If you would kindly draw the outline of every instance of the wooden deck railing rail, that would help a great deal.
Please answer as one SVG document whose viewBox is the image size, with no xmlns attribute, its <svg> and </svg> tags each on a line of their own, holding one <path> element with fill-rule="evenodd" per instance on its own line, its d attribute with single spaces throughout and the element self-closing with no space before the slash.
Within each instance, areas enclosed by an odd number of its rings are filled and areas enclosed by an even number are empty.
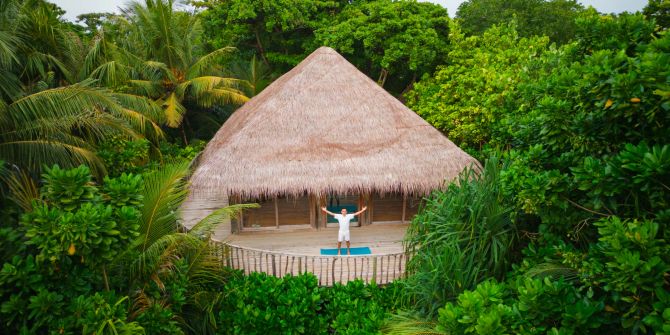
<svg viewBox="0 0 670 335">
<path fill-rule="evenodd" d="M 246 275 L 252 272 L 263 272 L 278 277 L 282 277 L 289 274 L 296 275 L 308 272 L 317 276 L 320 286 L 331 286 L 337 283 L 345 283 L 359 278 L 367 283 L 386 284 L 404 276 L 407 257 L 405 253 L 341 256 L 324 256 L 306 255 L 272 251 L 250 248 L 217 241 L 213 241 L 217 255 L 226 266 L 236 269 L 243 270 Z"/>
</svg>

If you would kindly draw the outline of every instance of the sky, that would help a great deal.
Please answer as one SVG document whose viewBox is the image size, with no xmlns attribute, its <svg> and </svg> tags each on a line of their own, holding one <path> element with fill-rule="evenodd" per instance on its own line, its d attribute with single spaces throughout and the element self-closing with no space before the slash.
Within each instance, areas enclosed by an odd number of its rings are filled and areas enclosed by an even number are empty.
<svg viewBox="0 0 670 335">
<path fill-rule="evenodd" d="M 66 11 L 65 18 L 71 21 L 75 21 L 77 15 L 85 13 L 98 12 L 118 12 L 118 7 L 126 4 L 129 0 L 49 0 L 62 8 Z M 647 1 L 643 0 L 581 0 L 580 3 L 585 6 L 592 6 L 602 13 L 619 13 L 624 11 L 633 12 L 640 10 L 646 5 Z M 437 3 L 447 8 L 449 15 L 453 17 L 463 0 L 431 0 L 430 2 Z"/>
</svg>

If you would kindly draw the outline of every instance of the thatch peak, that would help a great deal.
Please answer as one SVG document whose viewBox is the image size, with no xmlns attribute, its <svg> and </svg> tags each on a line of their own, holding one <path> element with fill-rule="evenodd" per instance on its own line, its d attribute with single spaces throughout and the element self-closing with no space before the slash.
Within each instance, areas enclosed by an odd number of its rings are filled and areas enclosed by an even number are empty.
<svg viewBox="0 0 670 335">
<path fill-rule="evenodd" d="M 426 193 L 454 178 L 466 167 L 478 163 L 434 128 L 358 70 L 336 51 L 327 47 L 321 47 L 312 53 L 296 67 L 278 79 L 233 114 L 207 146 L 192 180 L 192 191 L 249 196 L 284 194 L 294 195 L 378 191 L 382 192 L 399 191 L 411 193 Z"/>
</svg>

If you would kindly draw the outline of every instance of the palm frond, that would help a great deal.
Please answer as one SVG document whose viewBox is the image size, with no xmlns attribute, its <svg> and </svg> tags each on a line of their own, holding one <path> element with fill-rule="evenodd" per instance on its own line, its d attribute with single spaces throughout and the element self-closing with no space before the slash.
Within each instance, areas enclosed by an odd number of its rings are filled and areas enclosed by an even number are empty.
<svg viewBox="0 0 670 335">
<path fill-rule="evenodd" d="M 163 88 L 159 81 L 145 80 L 132 79 L 127 82 L 130 86 L 130 91 L 134 93 L 144 95 L 148 97 L 155 98 L 160 97 L 163 93 Z"/>
<path fill-rule="evenodd" d="M 189 173 L 188 162 L 180 162 L 165 165 L 160 169 L 146 176 L 144 182 L 144 204 L 142 210 L 142 218 L 138 248 L 142 253 L 156 241 L 162 237 L 176 232 L 177 228 L 178 208 L 187 196 L 187 183 L 185 178 Z"/>
<path fill-rule="evenodd" d="M 232 47 L 225 47 L 213 51 L 210 53 L 199 58 L 194 64 L 189 67 L 186 78 L 190 79 L 198 77 L 210 72 L 215 65 L 224 57 L 227 56 L 236 51 L 236 48 Z"/>
<path fill-rule="evenodd" d="M 155 61 L 145 61 L 140 65 L 139 70 L 140 74 L 145 78 L 155 81 L 166 79 L 170 81 L 175 81 L 174 75 L 170 69 L 167 64 L 161 62 Z"/>
<path fill-rule="evenodd" d="M 575 269 L 566 265 L 562 264 L 546 262 L 538 264 L 526 271 L 526 275 L 530 277 L 540 277 L 538 278 L 550 277 L 556 279 L 561 278 L 561 277 L 569 281 L 577 280 L 579 277 L 579 272 Z"/>
<path fill-rule="evenodd" d="M 16 48 L 19 41 L 18 37 L 10 32 L 0 30 L 0 65 L 5 68 L 7 68 L 14 64 L 19 62 L 16 52 Z"/>
<path fill-rule="evenodd" d="M 179 127 L 181 125 L 186 109 L 181 103 L 175 92 L 172 92 L 163 103 L 164 111 L 165 115 L 166 125 L 173 128 Z"/>
<path fill-rule="evenodd" d="M 90 78 L 97 79 L 99 83 L 105 86 L 110 87 L 116 87 L 127 81 L 129 77 L 129 70 L 131 69 L 117 61 L 112 60 L 101 64 L 90 73 L 88 77 Z"/>
<path fill-rule="evenodd" d="M 238 88 L 243 87 L 250 87 L 249 83 L 242 80 L 231 78 L 226 78 L 214 76 L 202 76 L 184 82 L 177 87 L 176 91 L 181 97 L 188 96 L 201 106 L 207 108 L 212 107 L 215 103 L 226 104 L 232 103 L 237 104 L 242 104 L 250 99 Z"/>
<path fill-rule="evenodd" d="M 445 333 L 436 330 L 436 324 L 433 322 L 425 319 L 418 315 L 419 314 L 404 312 L 399 312 L 399 313 L 390 317 L 384 324 L 381 330 L 382 334 L 407 335 L 444 335 Z"/>
<path fill-rule="evenodd" d="M 32 211 L 32 201 L 39 198 L 39 191 L 37 185 L 32 177 L 24 170 L 20 170 L 0 177 L 7 186 L 9 191 L 9 198 L 22 208 L 26 212 Z"/>
<path fill-rule="evenodd" d="M 10 162 L 33 171 L 37 171 L 44 164 L 58 164 L 65 167 L 74 167 L 83 164 L 87 164 L 91 168 L 98 177 L 106 175 L 106 170 L 103 163 L 91 149 L 75 146 L 65 143 L 55 141 L 43 140 L 23 140 L 21 141 L 5 141 L 0 144 L 0 159 Z"/>
<path fill-rule="evenodd" d="M 160 124 L 165 123 L 165 115 L 160 105 L 154 101 L 144 97 L 136 95 L 124 93 L 112 93 L 111 95 L 120 105 L 126 107 L 121 110 L 121 117 L 128 121 L 136 129 L 141 133 L 150 138 L 157 140 L 164 137 Z M 145 130 L 148 125 L 152 131 Z"/>
<path fill-rule="evenodd" d="M 241 212 L 247 209 L 257 208 L 261 207 L 257 204 L 235 204 L 215 210 L 196 224 L 189 230 L 189 234 L 207 240 L 212 236 L 212 232 L 216 225 L 227 219 L 233 219 L 237 217 L 241 214 Z"/>
</svg>

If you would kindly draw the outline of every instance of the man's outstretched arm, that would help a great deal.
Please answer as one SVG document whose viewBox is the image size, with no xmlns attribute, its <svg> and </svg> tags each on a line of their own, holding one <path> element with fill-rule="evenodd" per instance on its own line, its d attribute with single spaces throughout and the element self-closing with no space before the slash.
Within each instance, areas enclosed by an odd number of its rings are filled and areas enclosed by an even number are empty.
<svg viewBox="0 0 670 335">
<path fill-rule="evenodd" d="M 321 210 L 326 213 L 333 216 L 337 214 L 332 212 L 331 212 L 326 209 L 326 207 L 322 207 Z"/>
<path fill-rule="evenodd" d="M 352 214 L 355 216 L 356 216 L 362 213 L 367 210 L 367 206 L 365 206 L 359 211 Z"/>
</svg>

